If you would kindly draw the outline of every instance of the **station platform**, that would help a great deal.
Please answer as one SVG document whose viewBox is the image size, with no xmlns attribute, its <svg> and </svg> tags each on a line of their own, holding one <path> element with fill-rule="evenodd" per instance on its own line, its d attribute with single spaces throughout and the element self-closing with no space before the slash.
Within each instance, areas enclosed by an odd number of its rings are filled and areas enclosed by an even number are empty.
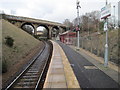
<svg viewBox="0 0 120 90">
<path fill-rule="evenodd" d="M 59 44 L 53 41 L 51 41 L 53 44 L 53 52 L 50 65 L 48 71 L 46 78 L 45 83 L 43 87 L 44 88 L 80 88 L 80 86 L 77 79 L 76 80 L 76 76 L 75 76 L 73 71 L 71 67 L 71 65 L 68 60 L 63 50 L 59 45 Z"/>
<path fill-rule="evenodd" d="M 97 60 L 95 59 L 98 59 L 93 57 L 95 56 L 89 56 L 89 54 L 84 52 L 80 49 L 76 51 L 76 48 L 72 47 L 69 46 L 59 41 L 56 41 L 62 48 L 67 57 L 69 61 L 72 66 L 72 68 L 77 79 L 82 90 L 86 89 L 85 90 L 89 88 L 89 89 L 94 90 L 102 89 L 107 88 L 105 89 L 119 90 L 120 85 L 119 82 L 119 76 L 120 74 L 116 71 L 115 70 L 108 67 L 104 67 L 104 65 Z"/>
</svg>

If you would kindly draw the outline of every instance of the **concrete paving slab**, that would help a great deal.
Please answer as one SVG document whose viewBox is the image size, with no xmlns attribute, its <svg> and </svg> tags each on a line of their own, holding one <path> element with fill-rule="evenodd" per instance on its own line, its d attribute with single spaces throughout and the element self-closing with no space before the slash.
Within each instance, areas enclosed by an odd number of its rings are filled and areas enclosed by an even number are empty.
<svg viewBox="0 0 120 90">
<path fill-rule="evenodd" d="M 55 63 L 52 67 L 53 69 L 56 68 L 63 68 L 63 65 L 59 64 L 60 65 L 55 65 Z"/>
<path fill-rule="evenodd" d="M 67 87 L 66 83 L 62 82 L 64 83 L 52 83 L 51 87 L 52 86 L 51 88 L 67 88 Z"/>
<path fill-rule="evenodd" d="M 64 72 L 63 68 L 59 68 L 55 69 L 52 69 L 50 74 L 64 74 Z"/>
<path fill-rule="evenodd" d="M 53 78 L 52 77 L 52 82 L 53 82 L 56 83 L 54 82 L 58 83 L 62 82 L 63 84 L 63 82 L 66 83 L 65 77 L 63 73 L 61 74 L 52 74 Z"/>
</svg>

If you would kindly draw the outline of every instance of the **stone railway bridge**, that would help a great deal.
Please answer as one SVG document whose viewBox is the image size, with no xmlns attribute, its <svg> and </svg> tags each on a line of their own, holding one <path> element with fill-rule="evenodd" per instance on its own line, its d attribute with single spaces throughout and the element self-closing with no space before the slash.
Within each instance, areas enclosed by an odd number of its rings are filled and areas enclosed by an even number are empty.
<svg viewBox="0 0 120 90">
<path fill-rule="evenodd" d="M 4 14 L 0 14 L 0 18 L 3 19 L 7 20 L 8 21 L 18 27 L 21 28 L 25 25 L 31 25 L 34 29 L 34 35 L 37 35 L 37 28 L 40 26 L 42 26 L 46 28 L 48 32 L 47 36 L 49 37 L 47 38 L 51 38 L 52 36 L 52 32 L 54 29 L 58 30 L 59 33 L 61 33 L 65 31 L 67 27 L 66 25 L 60 23 L 54 22 L 43 20 L 31 18 L 18 16 L 8 15 Z"/>
</svg>

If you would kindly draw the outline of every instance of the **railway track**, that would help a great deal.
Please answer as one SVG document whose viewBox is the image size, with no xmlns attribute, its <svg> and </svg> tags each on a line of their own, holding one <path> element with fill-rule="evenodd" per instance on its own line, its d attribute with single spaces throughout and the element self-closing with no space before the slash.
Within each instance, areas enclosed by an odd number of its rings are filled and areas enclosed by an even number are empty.
<svg viewBox="0 0 120 90">
<path fill-rule="evenodd" d="M 45 42 L 45 45 L 43 49 L 33 61 L 27 66 L 25 70 L 21 73 L 20 74 L 18 77 L 16 77 L 12 83 L 11 81 L 11 84 L 7 86 L 8 87 L 4 90 L 7 90 L 15 88 L 15 89 L 18 88 L 31 88 L 35 90 L 39 88 L 41 86 L 39 86 L 41 81 L 43 77 L 44 71 L 47 71 L 45 70 L 47 66 L 49 61 L 48 61 L 50 56 L 51 51 L 50 46 L 49 44 Z"/>
</svg>

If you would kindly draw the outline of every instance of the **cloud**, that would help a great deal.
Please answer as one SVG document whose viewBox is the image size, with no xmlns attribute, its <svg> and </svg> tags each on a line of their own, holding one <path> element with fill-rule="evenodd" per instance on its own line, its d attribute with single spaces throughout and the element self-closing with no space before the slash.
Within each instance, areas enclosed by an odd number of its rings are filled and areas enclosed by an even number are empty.
<svg viewBox="0 0 120 90">
<path fill-rule="evenodd" d="M 73 3 L 73 5 L 67 4 L 59 3 L 53 11 L 52 13 L 47 14 L 42 18 L 46 19 L 45 18 L 57 21 L 57 20 L 62 22 L 63 20 L 68 18 L 68 19 L 72 20 L 75 16 L 76 18 L 76 9 L 74 5 Z"/>
<path fill-rule="evenodd" d="M 62 23 L 65 19 L 70 19 L 71 21 L 77 16 L 76 5 L 76 0 L 59 0 L 61 1 L 55 0 L 0 0 L 0 10 L 4 10 L 6 14 L 11 14 L 11 10 L 16 12 L 15 15 L 17 15 L 21 16 L 37 18 L 42 19 L 53 21 L 60 22 Z M 105 0 L 79 0 L 81 1 L 80 4 L 82 8 L 80 10 L 80 15 L 87 13 L 85 12 L 90 12 L 94 10 L 100 10 L 105 4 Z M 109 2 L 113 2 L 113 0 L 109 0 Z M 117 2 L 120 0 L 115 0 L 115 2 Z"/>
</svg>

